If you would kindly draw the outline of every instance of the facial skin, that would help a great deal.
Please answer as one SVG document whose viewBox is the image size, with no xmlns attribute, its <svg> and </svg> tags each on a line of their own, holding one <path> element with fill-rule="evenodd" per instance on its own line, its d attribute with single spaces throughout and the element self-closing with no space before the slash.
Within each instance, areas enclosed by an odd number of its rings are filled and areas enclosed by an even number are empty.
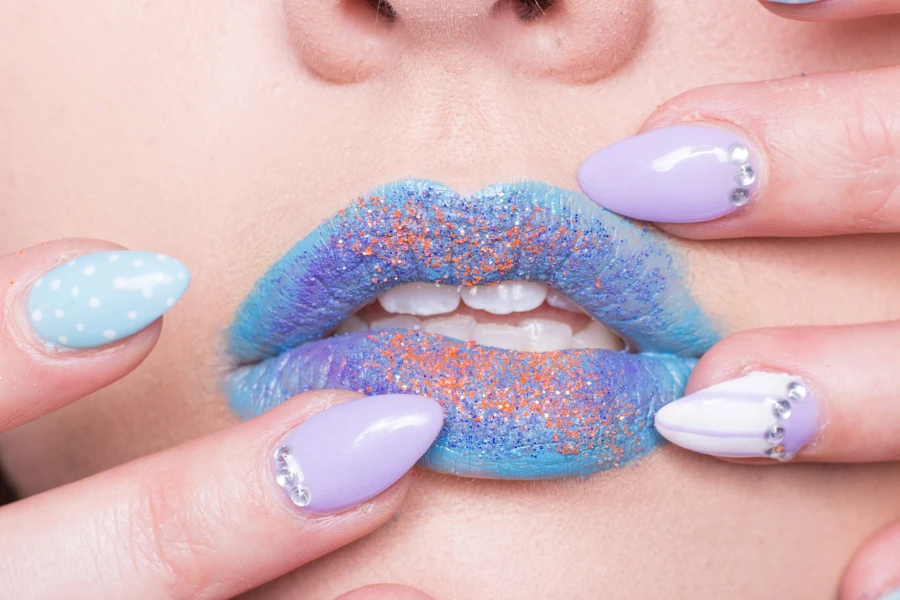
<svg viewBox="0 0 900 600">
<path fill-rule="evenodd" d="M 89 4 L 4 0 L 0 4 L 0 90 L 0 220 L 4 225 L 0 254 L 63 235 L 100 238 L 177 257 L 191 268 L 194 283 L 178 307 L 166 316 L 163 337 L 148 361 L 129 377 L 92 397 L 0 437 L 3 469 L 21 495 L 33 494 L 235 423 L 218 388 L 227 368 L 223 335 L 240 301 L 267 267 L 319 223 L 366 189 L 403 177 L 433 178 L 466 193 L 498 181 L 530 179 L 574 189 L 576 167 L 590 152 L 634 133 L 653 109 L 684 90 L 713 84 L 900 63 L 896 18 L 820 25 L 779 20 L 751 1 L 712 2 L 562 0 L 531 24 L 519 23 L 508 10 L 489 18 L 487 1 L 396 0 L 399 22 L 377 24 L 364 1 L 342 13 L 329 2 L 138 2 L 95 0 Z M 465 480 L 423 472 L 398 516 L 372 536 L 252 593 L 251 598 L 329 598 L 359 585 L 389 581 L 414 585 L 438 598 L 665 597 L 804 598 L 829 597 L 851 552 L 871 533 L 900 514 L 899 465 L 749 467 L 732 465 L 668 447 L 629 467 L 578 480 L 530 483 Z M 678 243 L 686 252 L 693 295 L 725 333 L 773 325 L 856 323 L 900 318 L 900 236 Z"/>
</svg>

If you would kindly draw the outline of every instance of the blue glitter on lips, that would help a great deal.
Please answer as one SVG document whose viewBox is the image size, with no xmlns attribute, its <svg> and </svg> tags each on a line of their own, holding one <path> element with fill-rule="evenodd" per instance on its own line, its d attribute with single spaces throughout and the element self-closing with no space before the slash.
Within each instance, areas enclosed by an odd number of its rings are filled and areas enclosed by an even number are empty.
<svg viewBox="0 0 900 600">
<path fill-rule="evenodd" d="M 428 467 L 459 474 L 515 478 L 553 477 L 585 473 L 624 464 L 662 442 L 649 425 L 657 408 L 679 396 L 694 360 L 718 339 L 714 328 L 692 298 L 664 236 L 600 208 L 578 193 L 537 183 L 501 184 L 466 197 L 431 181 L 409 180 L 382 186 L 356 201 L 303 238 L 262 277 L 239 311 L 229 333 L 230 351 L 240 366 L 229 378 L 227 387 L 232 407 L 242 417 L 251 417 L 303 390 L 332 387 L 378 393 L 419 390 L 441 402 L 449 414 L 443 433 L 424 461 Z M 406 332 L 387 337 L 376 335 L 321 338 L 365 302 L 395 286 L 414 281 L 430 281 L 463 286 L 488 284 L 506 280 L 533 280 L 563 293 L 647 355 L 590 350 L 530 354 L 514 353 Z M 556 416 L 553 428 L 535 417 L 534 401 Z M 414 340 L 426 340 L 431 351 L 408 354 Z M 562 399 L 543 391 L 542 382 L 564 395 Z M 480 357 L 477 365 L 462 361 L 463 356 Z M 427 364 L 414 357 L 430 357 Z"/>
</svg>

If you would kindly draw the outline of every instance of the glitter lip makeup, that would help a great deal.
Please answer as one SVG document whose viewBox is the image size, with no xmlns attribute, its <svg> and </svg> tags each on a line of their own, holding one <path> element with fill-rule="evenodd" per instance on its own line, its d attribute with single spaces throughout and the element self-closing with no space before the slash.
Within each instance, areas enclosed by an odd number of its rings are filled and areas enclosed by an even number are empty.
<svg viewBox="0 0 900 600">
<path fill-rule="evenodd" d="M 233 411 L 248 419 L 305 390 L 332 388 L 356 390 L 368 395 L 409 394 L 432 397 L 445 412 L 443 429 L 420 463 L 435 470 L 467 476 L 530 479 L 583 475 L 624 464 L 653 450 L 664 441 L 652 425 L 656 410 L 680 396 L 695 359 L 718 339 L 714 328 L 690 296 L 679 265 L 663 236 L 598 207 L 579 193 L 537 183 L 499 184 L 467 197 L 431 181 L 406 180 L 384 186 L 361 197 L 301 240 L 261 278 L 238 312 L 229 332 L 229 351 L 237 364 L 225 383 Z M 565 325 L 534 318 L 519 326 L 474 324 L 490 331 L 478 340 L 464 337 L 475 321 L 468 313 L 446 317 L 430 329 L 414 316 L 452 311 L 489 312 L 508 319 L 510 311 L 530 309 L 547 299 L 552 311 L 566 310 L 571 319 L 591 320 L 589 327 L 574 337 Z M 628 345 L 627 352 L 577 342 L 604 325 Z M 377 298 L 391 310 L 412 312 L 373 320 L 370 330 L 354 312 Z M 415 281 L 442 285 L 434 290 L 412 285 L 410 296 L 382 294 Z M 515 344 L 540 334 L 538 347 L 571 349 L 523 352 Z M 487 286 L 503 282 L 502 294 Z"/>
</svg>

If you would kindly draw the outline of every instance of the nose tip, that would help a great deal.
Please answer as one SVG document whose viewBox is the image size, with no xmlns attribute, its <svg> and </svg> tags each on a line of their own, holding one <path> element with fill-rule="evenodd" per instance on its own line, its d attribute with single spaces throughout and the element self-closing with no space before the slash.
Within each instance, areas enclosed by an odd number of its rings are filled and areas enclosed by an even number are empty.
<svg viewBox="0 0 900 600">
<path fill-rule="evenodd" d="M 651 0 L 282 0 L 289 29 L 302 63 L 321 78 L 338 83 L 360 82 L 403 62 L 426 61 L 429 66 L 447 64 L 454 74 L 464 77 L 471 69 L 460 68 L 460 57 L 483 72 L 510 70 L 531 78 L 549 78 L 568 83 L 591 83 L 609 75 L 626 63 L 636 54 L 647 31 L 653 4 Z"/>
</svg>

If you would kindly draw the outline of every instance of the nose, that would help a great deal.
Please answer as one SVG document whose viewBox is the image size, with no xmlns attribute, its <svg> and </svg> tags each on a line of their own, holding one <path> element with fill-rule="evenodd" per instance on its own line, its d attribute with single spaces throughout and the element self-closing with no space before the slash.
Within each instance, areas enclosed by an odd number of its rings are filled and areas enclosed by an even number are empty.
<svg viewBox="0 0 900 600">
<path fill-rule="evenodd" d="M 285 14 L 295 50 L 304 64 L 323 79 L 339 83 L 360 82 L 397 67 L 399 63 L 426 57 L 432 65 L 440 62 L 442 57 L 455 57 L 454 67 L 458 72 L 460 55 L 471 61 L 492 62 L 495 66 L 531 78 L 547 78 L 574 83 L 591 83 L 608 76 L 633 58 L 639 49 L 648 28 L 653 0 L 283 0 Z"/>
</svg>

